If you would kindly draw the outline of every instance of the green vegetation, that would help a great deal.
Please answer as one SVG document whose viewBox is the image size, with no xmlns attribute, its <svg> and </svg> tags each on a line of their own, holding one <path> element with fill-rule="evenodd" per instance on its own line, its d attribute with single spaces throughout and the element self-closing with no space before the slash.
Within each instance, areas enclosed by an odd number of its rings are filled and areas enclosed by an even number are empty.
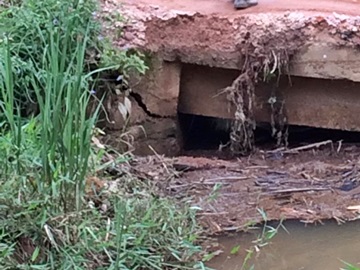
<svg viewBox="0 0 360 270">
<path fill-rule="evenodd" d="M 261 231 L 256 240 L 252 241 L 254 245 L 249 248 L 246 252 L 246 256 L 243 262 L 241 270 L 251 270 L 255 269 L 255 265 L 251 263 L 250 267 L 249 264 L 255 253 L 260 251 L 261 248 L 268 245 L 271 241 L 278 233 L 280 228 L 284 229 L 287 233 L 286 227 L 283 224 L 283 220 L 280 220 L 279 224 L 275 227 L 270 226 L 268 223 L 268 218 L 265 211 L 262 209 L 257 209 L 260 214 L 261 214 L 263 222 L 263 225 Z M 252 227 L 248 229 L 259 229 L 256 227 Z"/>
<path fill-rule="evenodd" d="M 154 195 L 152 183 L 127 174 L 117 177 L 122 184 L 119 192 L 91 195 L 85 191 L 88 184 L 86 180 L 96 176 L 105 178 L 105 165 L 115 166 L 120 162 L 126 162 L 129 157 L 118 156 L 104 165 L 105 150 L 96 148 L 91 142 L 100 107 L 95 108 L 90 112 L 88 108 L 94 92 L 99 83 L 98 74 L 108 70 L 126 75 L 129 70 L 143 72 L 147 69 L 139 56 L 117 51 L 109 46 L 109 42 L 100 38 L 100 25 L 93 17 L 97 9 L 95 1 L 36 0 L 8 1 L 0 8 L 0 125 L 2 134 L 0 144 L 0 269 L 206 269 L 201 263 L 196 263 L 196 258 L 201 249 L 195 244 L 199 230 L 195 220 L 195 210 L 185 203 L 180 204 L 168 199 Z M 100 201 L 100 206 L 91 204 L 89 199 Z"/>
<path fill-rule="evenodd" d="M 281 228 L 289 233 L 286 228 L 283 224 L 283 220 L 280 220 L 278 225 L 275 227 L 269 225 L 268 220 L 266 213 L 263 209 L 256 209 L 260 214 L 262 218 L 262 223 L 260 224 L 257 222 L 253 221 L 248 224 L 244 230 L 247 231 L 254 230 L 259 233 L 256 234 L 255 238 L 250 246 L 246 245 L 246 249 L 243 248 L 245 247 L 238 244 L 232 247 L 228 255 L 230 257 L 238 255 L 240 252 L 241 256 L 242 262 L 241 268 L 236 268 L 243 270 L 251 270 L 255 269 L 255 265 L 253 262 L 255 256 L 258 256 L 262 248 L 270 244 L 272 240 L 278 233 Z M 223 251 L 218 249 L 214 251 L 206 254 L 205 253 L 203 260 L 206 261 L 210 261 L 223 252 Z"/>
<path fill-rule="evenodd" d="M 341 270 L 360 270 L 360 268 L 348 263 L 344 262 L 343 263 L 347 266 L 344 268 L 339 269 Z"/>
</svg>

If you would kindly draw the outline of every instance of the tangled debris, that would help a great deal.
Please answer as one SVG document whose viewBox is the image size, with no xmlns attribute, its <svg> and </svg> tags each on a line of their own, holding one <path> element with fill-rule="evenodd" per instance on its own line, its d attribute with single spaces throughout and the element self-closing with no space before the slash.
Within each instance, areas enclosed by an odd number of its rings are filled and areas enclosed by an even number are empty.
<svg viewBox="0 0 360 270">
<path fill-rule="evenodd" d="M 277 86 L 281 74 L 289 74 L 289 67 L 291 58 L 301 46 L 305 44 L 306 36 L 301 30 L 295 31 L 291 29 L 285 32 L 278 31 L 270 25 L 268 27 L 268 35 L 257 36 L 250 33 L 257 33 L 250 30 L 244 34 L 242 44 L 238 44 L 238 49 L 244 57 L 244 63 L 240 74 L 231 85 L 225 88 L 224 90 L 230 103 L 235 106 L 235 115 L 230 137 L 231 142 L 230 147 L 231 152 L 235 154 L 246 154 L 253 150 L 254 140 L 254 131 L 256 127 L 256 123 L 254 118 L 255 98 L 255 89 L 259 80 L 269 83 L 275 79 L 275 86 L 268 101 L 271 109 L 271 123 L 274 137 L 276 137 L 279 145 L 283 143 L 287 144 L 286 114 L 284 110 L 284 100 L 277 96 L 276 86 Z"/>
<path fill-rule="evenodd" d="M 246 21 L 246 28 L 242 27 L 239 28 L 239 33 L 236 38 L 237 42 L 236 44 L 237 50 L 242 57 L 242 66 L 240 69 L 240 75 L 234 80 L 232 84 L 222 91 L 226 93 L 230 106 L 234 106 L 235 112 L 230 138 L 230 149 L 233 154 L 247 154 L 253 150 L 254 142 L 254 132 L 256 125 L 254 115 L 254 111 L 257 105 L 255 102 L 255 90 L 256 86 L 260 80 L 271 85 L 271 92 L 269 100 L 267 102 L 269 107 L 272 130 L 272 135 L 277 141 L 277 146 L 287 146 L 287 139 L 288 133 L 285 101 L 281 96 L 277 90 L 279 81 L 281 75 L 288 75 L 291 86 L 290 73 L 290 67 L 292 59 L 298 52 L 309 44 L 308 42 L 311 37 L 310 29 L 316 28 L 321 31 L 328 27 L 332 29 L 327 32 L 336 37 L 336 43 L 339 46 L 351 46 L 358 49 L 358 40 L 357 27 L 350 27 L 350 25 L 357 25 L 359 18 L 353 18 L 336 14 L 328 17 L 316 17 L 307 21 L 300 19 L 302 15 L 298 14 L 299 17 L 296 24 L 294 21 L 295 17 L 290 16 L 283 20 L 285 24 L 281 26 L 271 20 L 262 20 L 260 25 L 254 18 L 249 17 Z M 343 33 L 351 33 L 351 38 Z M 237 23 L 241 23 L 241 19 Z"/>
</svg>

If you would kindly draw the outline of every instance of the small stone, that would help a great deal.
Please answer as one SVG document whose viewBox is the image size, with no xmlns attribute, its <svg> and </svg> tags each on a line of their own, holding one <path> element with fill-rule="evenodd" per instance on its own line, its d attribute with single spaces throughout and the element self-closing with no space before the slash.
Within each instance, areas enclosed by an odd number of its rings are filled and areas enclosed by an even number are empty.
<svg viewBox="0 0 360 270">
<path fill-rule="evenodd" d="M 102 204 L 100 208 L 101 213 L 106 213 L 108 208 L 109 207 L 105 204 Z"/>
<path fill-rule="evenodd" d="M 125 32 L 123 36 L 125 40 L 130 41 L 132 41 L 134 39 L 134 35 L 133 34 L 129 32 Z"/>
<path fill-rule="evenodd" d="M 159 10 L 161 8 L 157 5 L 151 5 L 149 6 L 155 10 Z"/>
</svg>

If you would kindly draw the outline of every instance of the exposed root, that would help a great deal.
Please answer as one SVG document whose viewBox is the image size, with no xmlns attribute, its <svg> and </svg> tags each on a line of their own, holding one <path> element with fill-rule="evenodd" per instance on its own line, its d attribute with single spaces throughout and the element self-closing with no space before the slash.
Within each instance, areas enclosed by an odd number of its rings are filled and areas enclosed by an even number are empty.
<svg viewBox="0 0 360 270">
<path fill-rule="evenodd" d="M 230 136 L 230 149 L 233 154 L 246 154 L 252 151 L 254 146 L 254 131 L 256 127 L 256 122 L 254 117 L 255 97 L 255 89 L 259 76 L 263 74 L 263 80 L 267 82 L 271 80 L 274 76 L 280 76 L 282 70 L 288 66 L 289 60 L 286 51 L 275 53 L 272 49 L 269 55 L 259 59 L 254 56 L 248 56 L 242 72 L 230 87 L 224 88 L 227 93 L 227 97 L 231 104 L 235 106 L 235 120 L 233 124 Z M 287 145 L 287 137 L 286 124 L 287 120 L 284 109 L 284 100 L 278 100 L 276 91 L 273 91 L 272 96 L 268 101 L 271 109 L 271 122 L 273 135 L 277 140 L 278 146 L 283 144 Z"/>
<path fill-rule="evenodd" d="M 271 109 L 270 122 L 272 130 L 272 137 L 276 139 L 277 144 L 275 145 L 278 147 L 284 146 L 287 147 L 288 145 L 288 133 L 287 118 L 285 110 L 285 100 L 275 91 L 278 89 L 274 89 L 272 93 L 270 99 L 269 97 L 268 104 L 269 104 Z"/>
</svg>

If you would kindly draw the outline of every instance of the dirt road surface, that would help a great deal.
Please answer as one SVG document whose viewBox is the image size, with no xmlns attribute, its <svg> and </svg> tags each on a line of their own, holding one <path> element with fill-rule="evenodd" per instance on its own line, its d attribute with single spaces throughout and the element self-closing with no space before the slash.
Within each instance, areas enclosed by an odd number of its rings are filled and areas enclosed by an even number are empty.
<svg viewBox="0 0 360 270">
<path fill-rule="evenodd" d="M 251 13 L 259 13 L 293 11 L 305 11 L 331 13 L 335 12 L 343 14 L 360 15 L 360 4 L 359 0 L 320 0 L 316 1 L 312 0 L 259 0 L 259 5 L 243 10 L 235 10 L 233 6 L 233 2 L 228 0 L 141 0 L 137 1 L 131 0 L 127 0 L 124 2 L 131 4 L 135 3 L 149 5 L 156 5 L 161 7 L 165 7 L 169 9 L 191 11 L 207 14 L 218 14 L 235 15 Z"/>
</svg>

